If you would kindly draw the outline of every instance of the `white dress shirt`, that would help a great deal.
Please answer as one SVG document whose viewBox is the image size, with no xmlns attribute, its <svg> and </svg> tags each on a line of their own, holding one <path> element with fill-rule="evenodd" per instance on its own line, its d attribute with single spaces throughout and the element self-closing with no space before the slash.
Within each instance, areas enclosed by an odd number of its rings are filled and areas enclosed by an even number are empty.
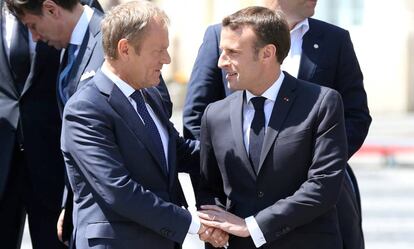
<svg viewBox="0 0 414 249">
<path fill-rule="evenodd" d="M 267 89 L 261 96 L 266 98 L 264 105 L 265 123 L 265 135 L 267 129 L 274 105 L 281 86 L 285 76 L 282 71 L 279 77 L 272 86 Z M 246 95 L 243 105 L 243 128 L 244 142 L 247 153 L 248 153 L 250 133 L 250 128 L 254 115 L 255 110 L 251 100 L 254 97 L 259 97 L 254 95 L 248 91 L 245 91 Z M 254 243 L 257 248 L 261 246 L 266 243 L 264 236 L 253 215 L 245 219 L 246 224 L 250 234 Z"/>
<path fill-rule="evenodd" d="M 101 70 L 121 91 L 129 101 L 133 107 L 140 119 L 144 124 L 144 121 L 139 114 L 137 110 L 137 105 L 135 101 L 130 97 L 136 90 L 128 84 L 113 73 L 107 68 L 106 68 L 104 64 L 101 68 Z M 162 124 L 160 120 L 154 112 L 150 105 L 145 101 L 145 104 L 147 109 L 157 128 L 160 135 L 164 151 L 164 156 L 167 163 L 167 170 L 168 168 L 168 152 L 169 135 L 167 129 Z M 197 234 L 200 228 L 201 224 L 200 220 L 198 216 L 195 212 L 190 212 L 192 219 L 188 232 L 188 233 L 193 234 Z M 146 96 L 143 96 L 144 101 Z"/>
<path fill-rule="evenodd" d="M 309 28 L 309 24 L 308 19 L 305 19 L 297 24 L 294 28 L 290 31 L 291 45 L 289 52 L 282 65 L 281 66 L 282 70 L 286 71 L 287 72 L 296 78 L 298 75 L 301 57 L 303 40 L 303 36 L 308 32 Z"/>
</svg>

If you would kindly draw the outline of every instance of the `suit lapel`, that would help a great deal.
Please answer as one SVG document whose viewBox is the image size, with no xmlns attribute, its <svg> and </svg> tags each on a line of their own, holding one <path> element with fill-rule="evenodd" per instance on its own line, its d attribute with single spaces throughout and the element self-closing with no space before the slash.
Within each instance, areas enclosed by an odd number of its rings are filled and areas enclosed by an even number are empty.
<svg viewBox="0 0 414 249">
<path fill-rule="evenodd" d="M 33 82 L 32 79 L 36 70 L 36 69 L 39 65 L 38 66 L 37 56 L 40 50 L 41 50 L 41 46 L 40 42 L 37 42 L 34 54 L 32 58 L 31 59 L 31 65 L 29 74 L 24 85 L 24 87 L 22 91 L 21 96 L 23 96 L 31 86 Z"/>
<path fill-rule="evenodd" d="M 295 101 L 296 93 L 295 94 L 296 83 L 295 79 L 284 71 L 285 78 L 282 84 L 275 102 L 269 122 L 264 139 L 260 160 L 259 167 L 259 173 L 265 159 L 277 137 L 294 101 Z"/>
<path fill-rule="evenodd" d="M 256 174 L 253 169 L 253 167 L 250 162 L 245 146 L 244 142 L 243 129 L 243 113 L 244 95 L 244 91 L 239 91 L 232 94 L 235 95 L 230 103 L 230 114 L 231 128 L 235 142 L 236 146 L 236 151 L 240 157 L 242 161 L 247 163 L 244 165 L 248 165 L 247 169 L 252 178 L 256 180 Z"/>
<path fill-rule="evenodd" d="M 164 168 L 159 160 L 159 156 L 156 151 L 152 142 L 147 132 L 145 132 L 146 129 L 132 105 L 118 87 L 99 70 L 94 79 L 95 83 L 103 94 L 109 95 L 108 100 L 109 103 L 112 107 L 121 117 L 124 121 L 128 127 L 138 139 L 140 141 L 144 144 L 144 146 L 148 151 L 156 162 L 162 171 L 164 172 L 163 168 Z"/>
<path fill-rule="evenodd" d="M 99 27 L 101 19 L 99 14 L 95 10 L 91 19 L 86 32 L 74 65 L 74 68 L 71 70 L 69 86 L 69 96 L 71 96 L 77 89 L 80 82 L 80 79 L 86 68 L 91 58 L 93 52 L 98 42 L 98 35 L 100 31 Z"/>
<path fill-rule="evenodd" d="M 308 31 L 303 38 L 301 59 L 298 74 L 298 78 L 308 80 L 312 78 L 316 70 L 317 65 L 316 63 L 319 59 L 321 49 L 324 46 L 323 41 L 322 33 L 320 33 L 312 19 L 309 19 L 309 23 L 310 27 Z"/>
</svg>

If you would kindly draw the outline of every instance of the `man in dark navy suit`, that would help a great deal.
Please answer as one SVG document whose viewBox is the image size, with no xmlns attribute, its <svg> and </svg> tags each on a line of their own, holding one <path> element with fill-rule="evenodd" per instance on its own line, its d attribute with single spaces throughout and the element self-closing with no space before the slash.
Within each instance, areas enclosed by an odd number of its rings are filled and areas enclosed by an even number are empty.
<svg viewBox="0 0 414 249">
<path fill-rule="evenodd" d="M 6 8 L 5 2 L 1 1 L 0 19 L 1 23 L 0 56 L 0 242 L 1 248 L 8 249 L 20 248 L 25 220 L 27 214 L 31 240 L 33 249 L 53 249 L 64 248 L 63 244 L 59 242 L 56 232 L 56 224 L 61 208 L 61 200 L 64 183 L 64 165 L 59 141 L 61 122 L 56 99 L 56 80 L 59 64 L 59 51 L 42 42 L 34 43 L 26 27 L 18 21 Z"/>
<path fill-rule="evenodd" d="M 264 6 L 283 11 L 286 16 L 291 32 L 292 45 L 289 54 L 282 65 L 282 69 L 288 72 L 295 77 L 335 89 L 340 93 L 344 104 L 345 120 L 348 143 L 348 159 L 362 146 L 368 131 L 371 121 L 367 104 L 367 98 L 363 83 L 363 77 L 348 31 L 327 23 L 310 18 L 314 13 L 317 0 L 266 0 Z M 224 98 L 232 93 L 227 84 L 224 72 L 216 65 L 221 52 L 219 48 L 221 25 L 217 24 L 209 27 L 206 32 L 195 63 L 188 87 L 184 110 L 184 137 L 199 139 L 201 118 L 208 104 Z M 356 179 L 348 164 L 346 178 L 338 204 L 339 215 L 341 230 L 344 242 L 344 248 L 364 248 L 364 243 L 361 222 L 361 213 L 359 191 Z M 197 176 L 192 176 L 193 184 L 197 185 Z"/>
</svg>

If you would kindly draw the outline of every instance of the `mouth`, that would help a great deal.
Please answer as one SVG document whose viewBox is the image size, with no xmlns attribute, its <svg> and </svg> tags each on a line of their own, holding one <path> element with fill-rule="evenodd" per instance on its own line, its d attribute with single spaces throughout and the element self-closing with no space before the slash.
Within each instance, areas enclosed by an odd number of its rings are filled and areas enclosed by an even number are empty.
<svg viewBox="0 0 414 249">
<path fill-rule="evenodd" d="M 236 72 L 227 72 L 226 76 L 227 80 L 228 78 L 232 78 L 238 76 L 238 73 Z"/>
</svg>

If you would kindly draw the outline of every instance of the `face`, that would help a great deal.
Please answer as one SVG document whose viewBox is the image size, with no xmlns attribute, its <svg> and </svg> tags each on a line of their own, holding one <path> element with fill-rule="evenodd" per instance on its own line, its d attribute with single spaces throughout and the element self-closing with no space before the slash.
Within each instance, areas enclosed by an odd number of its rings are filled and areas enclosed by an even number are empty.
<svg viewBox="0 0 414 249">
<path fill-rule="evenodd" d="M 26 25 L 30 31 L 32 35 L 32 39 L 36 42 L 40 40 L 58 49 L 66 47 L 70 39 L 70 34 L 69 36 L 65 35 L 64 29 L 61 26 L 59 20 L 54 13 L 55 9 L 50 10 L 43 6 L 42 11 L 43 15 L 37 15 L 31 14 L 26 12 L 21 18 L 21 21 Z"/>
<path fill-rule="evenodd" d="M 317 2 L 317 0 L 263 0 L 263 5 L 271 9 L 278 9 L 282 11 L 286 16 L 290 24 L 291 23 L 297 23 L 309 17 L 313 16 Z"/>
<path fill-rule="evenodd" d="M 260 82 L 263 69 L 263 67 L 254 48 L 254 45 L 256 41 L 256 35 L 250 27 L 246 26 L 235 30 L 233 30 L 228 27 L 223 27 L 221 34 L 220 47 L 222 51 L 218 63 L 219 67 L 226 71 L 226 78 L 228 81 L 229 87 L 233 90 L 248 90 L 255 93 L 255 84 Z"/>
<path fill-rule="evenodd" d="M 168 51 L 169 44 L 168 31 L 167 27 L 163 24 L 153 20 L 149 25 L 146 35 L 141 41 L 139 51 L 135 51 L 131 45 L 131 52 L 127 61 L 129 68 L 129 78 L 127 82 L 131 84 L 135 89 L 142 88 L 152 87 L 159 84 L 159 78 L 161 74 L 161 70 L 164 64 L 169 64 L 171 61 Z"/>
</svg>

